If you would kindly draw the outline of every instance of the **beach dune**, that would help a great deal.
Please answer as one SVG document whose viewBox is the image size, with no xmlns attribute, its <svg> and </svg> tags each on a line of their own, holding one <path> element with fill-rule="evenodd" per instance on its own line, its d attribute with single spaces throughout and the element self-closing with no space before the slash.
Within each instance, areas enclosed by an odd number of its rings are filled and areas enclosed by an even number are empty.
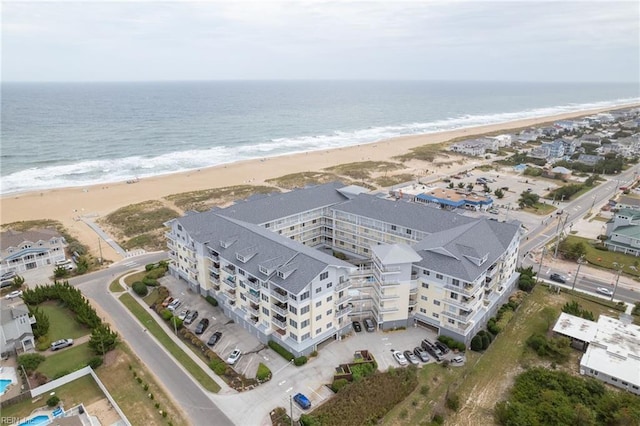
<svg viewBox="0 0 640 426">
<path fill-rule="evenodd" d="M 558 120 L 579 117 L 612 109 L 607 108 L 542 117 L 423 135 L 408 136 L 372 143 L 330 150 L 309 152 L 240 162 L 188 172 L 143 179 L 134 183 L 120 182 L 84 187 L 48 190 L 8 195 L 0 198 L 0 216 L 2 224 L 25 220 L 52 219 L 60 221 L 70 232 L 91 249 L 94 255 L 98 254 L 98 235 L 85 224 L 77 219 L 81 216 L 100 217 L 124 206 L 148 200 L 156 200 L 169 195 L 183 192 L 245 184 L 259 185 L 270 179 L 292 173 L 315 171 L 340 164 L 363 161 L 388 161 L 391 157 L 405 153 L 418 146 L 443 142 L 462 137 L 472 137 L 488 133 L 501 132 L 538 125 Z M 106 245 L 102 244 L 103 257 L 116 262 L 121 257 Z M 429 171 L 436 174 L 456 172 L 452 169 L 438 168 L 436 164 L 429 163 Z M 471 168 L 470 163 L 455 167 L 461 169 Z"/>
</svg>

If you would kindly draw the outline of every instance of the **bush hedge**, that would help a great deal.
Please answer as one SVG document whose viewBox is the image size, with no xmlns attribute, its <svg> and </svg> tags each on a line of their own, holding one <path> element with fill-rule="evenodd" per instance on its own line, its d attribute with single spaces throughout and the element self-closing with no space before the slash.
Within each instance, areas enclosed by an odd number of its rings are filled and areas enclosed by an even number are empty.
<svg viewBox="0 0 640 426">
<path fill-rule="evenodd" d="M 438 338 L 438 340 L 446 345 L 451 349 L 456 350 L 463 352 L 467 349 L 464 343 L 456 340 L 448 336 L 440 335 Z"/>
<path fill-rule="evenodd" d="M 293 360 L 294 358 L 293 354 L 273 340 L 268 341 L 268 346 L 276 352 L 286 360 L 289 361 Z"/>
<path fill-rule="evenodd" d="M 218 302 L 217 301 L 214 297 L 210 296 L 206 296 L 205 298 L 212 306 L 216 307 L 218 306 Z"/>
<path fill-rule="evenodd" d="M 308 360 L 306 356 L 301 356 L 294 359 L 294 365 L 297 366 L 301 366 L 307 363 Z"/>
<path fill-rule="evenodd" d="M 147 295 L 148 291 L 147 287 L 143 282 L 137 281 L 133 283 L 132 288 L 133 290 L 138 296 L 143 297 Z"/>
</svg>

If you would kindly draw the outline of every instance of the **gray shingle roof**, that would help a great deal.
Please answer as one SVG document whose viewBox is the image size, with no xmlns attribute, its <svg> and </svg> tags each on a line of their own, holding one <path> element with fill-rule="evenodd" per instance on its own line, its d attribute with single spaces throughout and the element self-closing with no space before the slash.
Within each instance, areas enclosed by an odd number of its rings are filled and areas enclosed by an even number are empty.
<svg viewBox="0 0 640 426">
<path fill-rule="evenodd" d="M 519 224 L 503 223 L 486 219 L 482 219 L 470 224 L 465 224 L 453 229 L 445 230 L 428 237 L 414 246 L 414 250 L 422 257 L 422 261 L 415 263 L 419 266 L 461 279 L 465 281 L 472 281 L 476 279 L 503 254 L 510 243 L 519 231 Z M 464 256 L 483 257 L 486 253 L 487 257 L 486 262 L 479 266 Z"/>
<path fill-rule="evenodd" d="M 388 223 L 429 233 L 433 233 L 452 228 L 478 220 L 472 218 L 415 203 L 410 203 L 403 201 L 395 201 L 379 198 L 369 194 L 361 194 L 353 199 L 333 207 L 334 210 L 356 214 Z"/>
<path fill-rule="evenodd" d="M 219 214 L 241 220 L 249 223 L 262 224 L 302 212 L 339 203 L 348 198 L 337 191 L 345 186 L 340 182 L 332 182 L 326 184 L 299 189 L 284 193 L 273 193 L 256 198 L 239 202 L 226 208 L 217 210 Z"/>
</svg>

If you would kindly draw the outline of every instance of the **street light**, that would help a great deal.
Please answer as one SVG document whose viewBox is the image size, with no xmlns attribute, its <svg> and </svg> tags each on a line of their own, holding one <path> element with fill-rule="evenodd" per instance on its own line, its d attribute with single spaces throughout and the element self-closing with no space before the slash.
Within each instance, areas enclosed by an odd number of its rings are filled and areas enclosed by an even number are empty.
<svg viewBox="0 0 640 426">
<path fill-rule="evenodd" d="M 577 261 L 578 265 L 578 266 L 572 285 L 572 292 L 575 288 L 575 285 L 577 280 L 580 268 L 583 263 L 585 263 L 584 260 L 585 255 L 581 255 Z"/>
<path fill-rule="evenodd" d="M 618 262 L 613 262 L 613 265 L 618 268 L 618 269 L 615 282 L 613 291 L 610 300 L 613 301 L 614 299 L 618 284 L 621 273 L 624 268 L 625 265 L 621 264 L 616 263 Z"/>
</svg>

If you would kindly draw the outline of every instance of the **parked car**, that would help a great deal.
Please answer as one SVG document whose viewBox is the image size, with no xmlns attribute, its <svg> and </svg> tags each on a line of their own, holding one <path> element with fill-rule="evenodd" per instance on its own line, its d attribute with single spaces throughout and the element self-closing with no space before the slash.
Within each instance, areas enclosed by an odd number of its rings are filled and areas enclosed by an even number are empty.
<svg viewBox="0 0 640 426">
<path fill-rule="evenodd" d="M 359 321 L 353 321 L 352 324 L 353 328 L 355 332 L 361 332 L 362 330 L 362 329 L 361 325 Z"/>
<path fill-rule="evenodd" d="M 497 209 L 490 209 L 487 211 L 491 214 L 499 214 L 499 210 Z"/>
<path fill-rule="evenodd" d="M 204 318 L 200 320 L 195 329 L 195 334 L 199 335 L 204 333 L 204 332 L 207 328 L 209 325 L 209 320 L 206 318 Z"/>
<path fill-rule="evenodd" d="M 406 365 L 409 363 L 402 352 L 391 349 L 393 356 L 398 363 L 398 364 L 402 365 Z"/>
<path fill-rule="evenodd" d="M 613 294 L 614 293 L 610 290 L 606 288 L 602 287 L 598 287 L 596 290 L 596 292 L 607 296 L 612 296 Z"/>
<path fill-rule="evenodd" d="M 294 395 L 293 399 L 301 408 L 306 410 L 310 408 L 311 406 L 310 400 L 304 395 L 301 393 L 296 393 L 298 394 Z"/>
<path fill-rule="evenodd" d="M 18 290 L 8 293 L 5 297 L 5 299 L 11 300 L 12 299 L 17 298 L 22 296 L 23 292 L 24 291 Z"/>
<path fill-rule="evenodd" d="M 460 363 L 464 362 L 464 358 L 463 357 L 458 355 L 458 356 L 453 357 L 451 360 L 453 363 Z"/>
<path fill-rule="evenodd" d="M 199 315 L 197 310 L 193 310 L 195 311 L 191 311 L 185 318 L 184 322 L 185 324 L 189 324 L 193 323 L 198 316 Z"/>
<path fill-rule="evenodd" d="M 443 358 L 443 353 L 427 339 L 424 339 L 421 343 L 421 347 L 434 357 L 437 361 L 441 361 Z"/>
<path fill-rule="evenodd" d="M 173 297 L 169 296 L 167 297 L 166 297 L 162 304 L 163 307 L 167 307 L 174 299 Z"/>
<path fill-rule="evenodd" d="M 375 330 L 375 325 L 372 319 L 370 318 L 365 318 L 364 321 L 365 328 L 367 332 L 374 332 Z"/>
<path fill-rule="evenodd" d="M 207 342 L 207 345 L 210 346 L 214 346 L 220 339 L 222 334 L 220 331 L 217 331 L 212 334 Z"/>
<path fill-rule="evenodd" d="M 408 360 L 408 362 L 414 365 L 418 365 L 419 363 L 419 361 L 412 351 L 407 350 L 403 352 L 404 357 Z"/>
<path fill-rule="evenodd" d="M 69 259 L 63 259 L 65 260 L 60 260 L 55 262 L 56 269 L 57 268 L 62 268 L 68 270 L 73 270 L 75 266 L 73 262 Z"/>
<path fill-rule="evenodd" d="M 61 340 L 54 341 L 51 345 L 50 347 L 52 351 L 56 351 L 73 345 L 73 339 L 59 339 Z"/>
<path fill-rule="evenodd" d="M 0 284 L 0 288 L 4 288 L 9 287 L 13 285 L 13 281 L 11 280 L 2 280 Z"/>
<path fill-rule="evenodd" d="M 183 309 L 178 316 L 178 320 L 179 319 L 183 321 L 184 321 L 187 316 L 190 312 L 188 309 Z"/>
<path fill-rule="evenodd" d="M 557 273 L 552 273 L 549 278 L 550 278 L 550 280 L 560 283 L 566 283 L 566 278 L 561 275 Z"/>
<path fill-rule="evenodd" d="M 450 352 L 450 350 L 447 345 L 442 342 L 438 341 L 434 341 L 434 346 L 440 350 L 443 354 L 446 354 Z"/>
<path fill-rule="evenodd" d="M 4 273 L 3 273 L 0 278 L 0 280 L 12 280 L 16 275 L 15 271 L 9 271 Z"/>
<path fill-rule="evenodd" d="M 227 359 L 227 363 L 230 365 L 233 365 L 241 358 L 242 354 L 242 353 L 238 348 L 234 349 Z"/>
<path fill-rule="evenodd" d="M 420 347 L 415 347 L 414 350 L 414 354 L 423 362 L 427 363 L 430 359 L 427 352 L 422 348 Z"/>
<path fill-rule="evenodd" d="M 172 312 L 176 310 L 182 303 L 180 300 L 181 299 L 174 299 L 168 306 L 167 308 Z"/>
</svg>

